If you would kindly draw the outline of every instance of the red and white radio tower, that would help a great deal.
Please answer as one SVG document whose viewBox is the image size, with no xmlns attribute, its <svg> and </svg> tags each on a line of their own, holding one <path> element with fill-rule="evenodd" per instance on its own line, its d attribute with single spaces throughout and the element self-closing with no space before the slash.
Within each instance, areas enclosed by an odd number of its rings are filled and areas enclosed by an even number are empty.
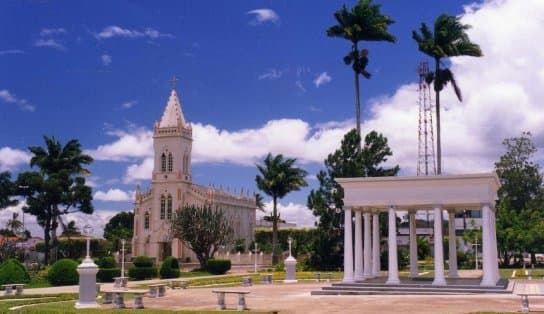
<svg viewBox="0 0 544 314">
<path fill-rule="evenodd" d="M 429 85 L 426 81 L 426 76 L 429 71 L 429 67 L 427 62 L 420 62 L 418 69 L 419 79 L 419 92 L 418 103 L 419 107 L 418 124 L 418 152 L 417 175 L 419 176 L 436 175 L 436 168 L 434 144 L 433 125 L 432 119 L 433 115 L 433 107 L 431 103 L 431 93 Z"/>
</svg>

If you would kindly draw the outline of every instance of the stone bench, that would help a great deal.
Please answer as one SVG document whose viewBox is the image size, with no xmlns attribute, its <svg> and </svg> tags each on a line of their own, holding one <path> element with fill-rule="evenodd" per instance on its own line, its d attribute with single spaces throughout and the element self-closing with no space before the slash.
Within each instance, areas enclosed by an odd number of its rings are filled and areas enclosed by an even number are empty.
<svg viewBox="0 0 544 314">
<path fill-rule="evenodd" d="M 114 282 L 113 287 L 116 288 L 126 288 L 128 283 L 128 277 L 114 277 Z"/>
<path fill-rule="evenodd" d="M 242 286 L 252 286 L 253 284 L 253 278 L 248 276 L 246 276 L 242 278 Z"/>
<path fill-rule="evenodd" d="M 179 285 L 179 288 L 184 289 L 188 288 L 187 287 L 187 280 L 183 279 L 170 279 L 168 282 L 168 284 L 171 289 L 176 289 Z"/>
<path fill-rule="evenodd" d="M 5 293 L 5 295 L 10 295 L 14 292 L 12 291 L 15 290 L 15 295 L 20 295 L 24 292 L 23 291 L 25 284 L 5 284 L 1 286 L 4 287 Z"/>
<path fill-rule="evenodd" d="M 261 277 L 261 282 L 264 284 L 272 284 L 272 274 L 263 274 Z"/>
<path fill-rule="evenodd" d="M 226 309 L 225 298 L 225 294 L 237 294 L 238 296 L 238 301 L 237 310 L 246 310 L 248 309 L 245 301 L 245 295 L 250 293 L 251 292 L 247 291 L 225 290 L 213 290 L 211 291 L 217 295 L 217 304 L 216 308 L 220 310 L 224 310 Z"/>
<path fill-rule="evenodd" d="M 161 284 L 156 284 L 148 285 L 149 289 L 149 296 L 153 298 L 161 297 L 165 296 L 166 292 L 166 288 L 167 284 L 165 283 L 159 283 Z"/>
<path fill-rule="evenodd" d="M 320 282 L 322 279 L 322 274 L 320 272 L 316 272 L 318 273 L 315 273 L 316 282 Z M 332 280 L 332 273 L 328 272 L 330 273 L 327 273 L 327 277 L 326 281 L 329 282 Z"/>
<path fill-rule="evenodd" d="M 113 289 L 103 290 L 104 296 L 103 304 L 114 304 L 118 308 L 125 308 L 126 306 L 124 302 L 124 294 L 134 294 L 134 306 L 136 309 L 140 309 L 144 308 L 143 300 L 143 296 L 149 291 L 141 289 L 131 289 L 121 290 Z"/>
<path fill-rule="evenodd" d="M 521 297 L 521 310 L 524 314 L 529 312 L 529 303 L 528 296 L 544 296 L 544 284 L 520 284 L 516 283 L 512 292 Z"/>
</svg>

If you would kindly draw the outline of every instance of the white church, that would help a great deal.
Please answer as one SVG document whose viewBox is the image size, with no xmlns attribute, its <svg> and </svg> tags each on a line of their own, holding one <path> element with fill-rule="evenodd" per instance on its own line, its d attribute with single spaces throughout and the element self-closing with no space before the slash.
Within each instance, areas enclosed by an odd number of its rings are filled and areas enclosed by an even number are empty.
<svg viewBox="0 0 544 314">
<path fill-rule="evenodd" d="M 151 180 L 151 188 L 147 191 L 141 191 L 138 185 L 135 196 L 134 221 L 134 233 L 132 241 L 132 256 L 144 255 L 161 260 L 170 255 L 183 260 L 191 259 L 195 260 L 193 252 L 180 240 L 171 236 L 170 229 L 170 224 L 176 210 L 181 209 L 186 205 L 200 205 L 209 204 L 215 207 L 222 209 L 234 231 L 233 239 L 245 239 L 246 248 L 253 239 L 256 220 L 256 211 L 255 198 L 247 192 L 235 195 L 213 187 L 199 185 L 192 182 L 191 162 L 192 140 L 192 126 L 185 120 L 179 99 L 174 84 L 163 114 L 161 120 L 155 123 L 153 136 L 154 158 L 154 167 Z"/>
</svg>

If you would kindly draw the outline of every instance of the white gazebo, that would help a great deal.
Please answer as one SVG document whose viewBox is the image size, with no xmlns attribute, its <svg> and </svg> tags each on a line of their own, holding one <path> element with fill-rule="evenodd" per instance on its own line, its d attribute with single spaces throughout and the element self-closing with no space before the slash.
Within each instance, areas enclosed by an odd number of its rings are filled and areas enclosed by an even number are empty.
<svg viewBox="0 0 544 314">
<path fill-rule="evenodd" d="M 434 261 L 435 275 L 432 285 L 446 285 L 443 254 L 444 250 L 443 245 L 442 214 L 445 209 L 448 213 L 450 222 L 454 220 L 455 211 L 470 208 L 481 208 L 482 214 L 483 275 L 481 286 L 495 286 L 499 279 L 495 222 L 495 202 L 500 184 L 496 173 L 478 174 L 427 176 L 340 178 L 335 179 L 344 189 L 345 232 L 344 237 L 344 275 L 343 282 L 355 282 L 379 276 L 380 267 L 379 226 L 378 214 L 382 211 L 388 211 L 388 273 L 387 284 L 399 284 L 397 253 L 396 211 L 408 211 L 409 215 L 410 243 L 410 277 L 418 276 L 415 214 L 416 210 L 432 209 L 434 214 L 434 247 L 435 257 Z M 448 278 L 457 278 L 456 241 L 449 240 L 449 265 Z M 449 223 L 449 238 L 455 238 L 455 223 Z M 352 229 L 353 211 L 355 216 L 354 233 Z M 363 233 L 363 220 L 364 216 L 364 236 Z"/>
</svg>

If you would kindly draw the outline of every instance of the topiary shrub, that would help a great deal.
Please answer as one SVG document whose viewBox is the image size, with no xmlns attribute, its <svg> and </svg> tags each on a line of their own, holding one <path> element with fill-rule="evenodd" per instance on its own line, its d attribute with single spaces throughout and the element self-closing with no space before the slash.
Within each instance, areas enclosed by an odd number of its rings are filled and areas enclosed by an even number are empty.
<svg viewBox="0 0 544 314">
<path fill-rule="evenodd" d="M 19 283 L 26 283 L 30 282 L 30 277 L 26 269 L 23 264 L 21 264 L 18 260 L 14 259 L 9 259 L 0 265 L 0 285 L 6 284 Z"/>
<path fill-rule="evenodd" d="M 121 272 L 120 268 L 100 268 L 98 272 L 97 273 L 97 277 L 98 281 L 103 282 L 113 282 L 115 277 L 119 277 L 121 276 Z"/>
<path fill-rule="evenodd" d="M 71 259 L 60 259 L 52 265 L 48 271 L 48 280 L 53 286 L 70 285 L 74 285 L 78 283 L 79 279 L 79 275 L 77 271 L 77 262 Z"/>
<path fill-rule="evenodd" d="M 105 256 L 99 259 L 97 265 L 98 263 L 99 268 L 116 268 L 117 266 L 117 264 L 114 257 L 112 256 Z"/>
<path fill-rule="evenodd" d="M 142 267 L 131 266 L 128 270 L 129 277 L 136 280 L 143 280 L 147 279 L 156 278 L 158 274 L 157 269 L 156 267 Z"/>
<path fill-rule="evenodd" d="M 138 256 L 132 260 L 133 265 L 137 267 L 153 267 L 154 265 L 154 261 L 152 258 L 145 256 Z"/>
<path fill-rule="evenodd" d="M 225 274 L 227 271 L 231 269 L 231 261 L 227 259 L 209 259 L 207 263 L 207 271 L 208 271 L 213 274 L 217 275 L 221 274 Z"/>
<path fill-rule="evenodd" d="M 177 259 L 171 256 L 165 258 L 161 266 L 160 271 L 160 278 L 164 279 L 165 278 L 175 278 L 179 277 L 180 273 L 179 266 Z"/>
</svg>

